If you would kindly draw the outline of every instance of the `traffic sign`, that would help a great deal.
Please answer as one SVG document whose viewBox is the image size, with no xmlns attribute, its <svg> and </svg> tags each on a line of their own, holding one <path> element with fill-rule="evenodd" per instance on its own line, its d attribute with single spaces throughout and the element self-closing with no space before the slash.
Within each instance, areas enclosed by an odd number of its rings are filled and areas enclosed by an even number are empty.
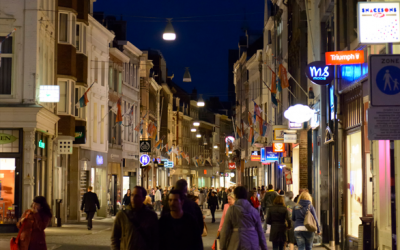
<svg viewBox="0 0 400 250">
<path fill-rule="evenodd" d="M 370 64 L 369 76 L 370 84 L 371 106 L 400 106 L 400 55 L 371 55 L 369 60 L 370 60 L 369 66 Z"/>
<path fill-rule="evenodd" d="M 150 159 L 149 155 L 145 154 L 141 155 L 139 160 L 142 165 L 145 166 L 149 164 L 150 163 Z"/>
</svg>

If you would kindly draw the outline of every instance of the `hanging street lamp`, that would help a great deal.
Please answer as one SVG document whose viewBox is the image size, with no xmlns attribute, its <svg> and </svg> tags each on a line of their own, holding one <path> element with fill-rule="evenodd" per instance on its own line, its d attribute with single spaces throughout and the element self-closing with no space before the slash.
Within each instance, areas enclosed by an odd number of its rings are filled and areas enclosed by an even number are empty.
<svg viewBox="0 0 400 250">
<path fill-rule="evenodd" d="M 191 128 L 191 132 L 196 132 L 196 128 Z"/>
<path fill-rule="evenodd" d="M 171 22 L 172 18 L 167 18 L 168 23 L 167 24 L 163 34 L 163 39 L 168 41 L 172 41 L 176 39 L 176 34 L 173 27 Z"/>
<path fill-rule="evenodd" d="M 197 105 L 199 107 L 204 107 L 205 105 L 205 103 L 202 97 L 202 94 L 200 94 L 200 96 L 198 100 Z"/>
</svg>

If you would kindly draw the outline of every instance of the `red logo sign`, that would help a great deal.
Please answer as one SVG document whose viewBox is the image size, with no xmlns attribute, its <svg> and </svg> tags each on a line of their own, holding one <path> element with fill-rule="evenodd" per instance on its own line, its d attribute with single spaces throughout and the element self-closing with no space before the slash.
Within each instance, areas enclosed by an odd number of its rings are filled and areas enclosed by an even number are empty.
<svg viewBox="0 0 400 250">
<path fill-rule="evenodd" d="M 285 152 L 285 144 L 283 143 L 273 143 L 273 152 L 277 153 L 281 153 Z"/>
<path fill-rule="evenodd" d="M 204 174 L 206 175 L 207 174 L 207 170 L 204 170 Z"/>
<path fill-rule="evenodd" d="M 332 52 L 326 52 L 325 55 L 326 65 L 336 65 L 355 64 L 361 64 L 365 62 L 364 56 L 364 52 L 362 51 L 334 51 Z"/>
<path fill-rule="evenodd" d="M 256 161 L 260 162 L 261 160 L 261 156 L 259 155 L 251 155 L 251 161 Z"/>
<path fill-rule="evenodd" d="M 292 175 L 291 171 L 286 171 L 285 174 L 286 181 L 286 185 L 288 185 L 293 184 Z"/>
<path fill-rule="evenodd" d="M 234 163 L 229 163 L 228 166 L 229 164 L 229 169 L 236 169 L 236 164 Z"/>
</svg>

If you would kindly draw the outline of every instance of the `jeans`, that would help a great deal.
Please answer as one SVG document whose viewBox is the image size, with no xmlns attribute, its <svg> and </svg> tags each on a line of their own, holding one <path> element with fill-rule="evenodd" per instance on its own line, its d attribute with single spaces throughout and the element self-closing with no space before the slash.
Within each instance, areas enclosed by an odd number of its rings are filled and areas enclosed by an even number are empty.
<svg viewBox="0 0 400 250">
<path fill-rule="evenodd" d="M 95 212 L 96 211 L 88 211 L 86 212 L 87 216 L 87 221 L 88 219 L 87 226 L 89 230 L 89 228 L 92 229 L 92 220 L 94 216 Z"/>
<path fill-rule="evenodd" d="M 315 234 L 314 232 L 302 231 L 294 231 L 294 233 L 298 247 L 298 250 L 311 250 L 313 245 L 314 234 Z"/>
<path fill-rule="evenodd" d="M 155 211 L 161 211 L 161 201 L 156 201 L 155 204 Z"/>
<path fill-rule="evenodd" d="M 273 246 L 273 250 L 284 250 L 284 242 L 272 242 Z"/>
</svg>

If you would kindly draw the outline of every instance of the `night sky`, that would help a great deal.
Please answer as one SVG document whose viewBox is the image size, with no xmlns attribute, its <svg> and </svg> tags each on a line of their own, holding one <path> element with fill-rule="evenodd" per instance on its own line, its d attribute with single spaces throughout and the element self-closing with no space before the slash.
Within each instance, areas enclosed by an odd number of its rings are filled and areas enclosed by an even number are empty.
<svg viewBox="0 0 400 250">
<path fill-rule="evenodd" d="M 94 11 L 116 16 L 118 20 L 121 18 L 127 21 L 127 40 L 143 51 L 149 48 L 156 49 L 161 51 L 167 63 L 168 75 L 174 74 L 174 81 L 190 93 L 195 86 L 199 92 L 206 100 L 210 96 L 218 96 L 223 100 L 227 100 L 228 90 L 228 49 L 238 49 L 239 36 L 244 34 L 241 28 L 246 21 L 249 29 L 263 31 L 264 1 L 260 0 L 150 0 L 143 1 L 122 0 L 98 0 L 94 4 Z M 175 41 L 164 41 L 161 37 L 166 25 L 166 18 L 173 18 L 173 24 L 177 37 Z M 192 83 L 184 83 L 182 79 L 185 71 L 185 67 L 190 67 Z"/>
</svg>

